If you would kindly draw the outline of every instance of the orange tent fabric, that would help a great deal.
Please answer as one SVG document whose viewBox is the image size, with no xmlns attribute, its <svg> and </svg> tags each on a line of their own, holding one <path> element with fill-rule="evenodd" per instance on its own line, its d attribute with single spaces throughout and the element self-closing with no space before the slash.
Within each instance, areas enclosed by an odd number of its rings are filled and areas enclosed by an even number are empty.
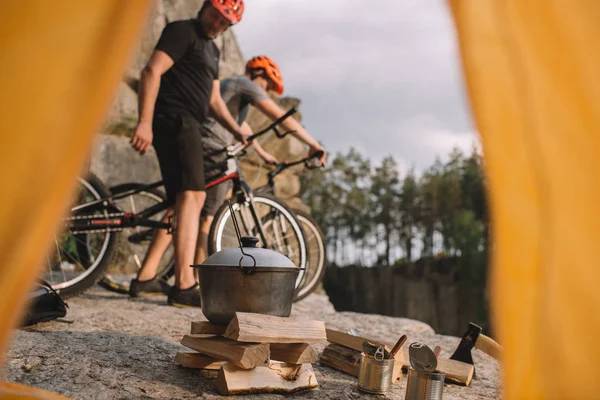
<svg viewBox="0 0 600 400">
<path fill-rule="evenodd" d="M 29 387 L 24 385 L 4 382 L 0 382 L 0 399 L 5 400 L 22 400 L 26 399 L 43 400 L 68 400 L 65 397 L 49 392 L 42 390 Z"/>
<path fill-rule="evenodd" d="M 600 336 L 600 269 L 598 265 L 598 247 L 600 188 L 597 182 L 600 170 L 600 54 L 597 50 L 600 34 L 600 2 L 581 0 L 526 1 L 520 0 L 449 0 L 457 29 L 465 77 L 474 116 L 482 139 L 493 226 L 492 313 L 499 340 L 504 346 L 505 399 L 596 399 L 600 390 L 600 380 L 595 377 L 599 355 L 597 340 Z"/>
<path fill-rule="evenodd" d="M 93 136 L 106 112 L 136 40 L 148 15 L 150 0 L 75 0 L 56 2 L 24 0 L 0 2 L 0 47 L 2 54 L 0 65 L 0 130 L 1 134 L 0 159 L 0 181 L 3 187 L 0 202 L 0 326 L 0 363 L 5 353 L 9 337 L 23 310 L 24 301 L 39 270 L 43 256 L 59 220 L 67 205 L 67 199 L 90 148 Z M 0 398 L 13 398 L 15 386 L 1 385 Z"/>
<path fill-rule="evenodd" d="M 597 355 L 596 337 L 600 337 L 600 291 L 595 290 L 600 271 L 595 265 L 596 234 L 600 227 L 600 218 L 596 212 L 600 196 L 595 180 L 600 170 L 599 146 L 600 118 L 600 54 L 595 50 L 600 33 L 600 2 L 579 0 L 524 1 L 518 0 L 449 0 L 457 27 L 467 87 L 478 129 L 482 138 L 492 212 L 494 243 L 492 285 L 494 322 L 504 347 L 505 399 L 594 398 L 600 391 L 600 380 L 594 378 Z M 90 147 L 93 134 L 107 107 L 145 16 L 150 0 L 94 0 L 53 3 L 34 1 L 0 2 L 0 47 L 4 53 L 0 69 L 0 128 L 3 144 L 0 148 L 0 181 L 4 185 L 0 206 L 0 277 L 0 355 L 4 354 L 12 327 L 17 322 L 27 294 L 77 175 Z M 4 384 L 0 386 L 0 398 L 22 398 L 27 395 L 19 385 Z"/>
</svg>

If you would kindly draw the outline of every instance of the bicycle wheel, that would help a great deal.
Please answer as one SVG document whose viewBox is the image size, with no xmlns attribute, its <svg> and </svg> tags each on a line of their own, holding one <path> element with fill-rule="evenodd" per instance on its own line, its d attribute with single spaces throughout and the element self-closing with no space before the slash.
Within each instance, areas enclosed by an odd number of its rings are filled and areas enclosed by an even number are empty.
<svg viewBox="0 0 600 400">
<path fill-rule="evenodd" d="M 299 288 L 304 278 L 307 259 L 307 248 L 302 230 L 292 211 L 279 201 L 272 197 L 261 195 L 254 198 L 256 213 L 262 224 L 265 236 L 269 244 L 268 248 L 286 256 L 296 265 L 303 268 L 298 275 L 295 288 Z M 226 248 L 231 248 L 239 246 L 228 204 L 224 203 L 217 211 L 209 235 L 209 250 L 211 254 Z M 241 203 L 232 204 L 242 236 L 253 236 L 259 239 L 258 247 L 265 247 L 258 233 L 257 225 L 252 215 L 249 203 Z"/>
<path fill-rule="evenodd" d="M 117 250 L 112 264 L 107 270 L 104 276 L 98 284 L 111 291 L 124 294 L 128 294 L 130 281 L 135 277 L 143 261 L 155 230 L 151 228 L 138 226 L 131 228 L 123 229 L 119 238 Z M 166 201 L 166 195 L 161 191 L 155 188 L 143 190 L 123 198 L 113 201 L 124 213 L 138 213 L 155 205 Z M 173 274 L 174 256 L 172 242 L 167 249 L 158 267 L 157 276 L 167 282 Z M 109 188 L 113 195 L 132 190 L 136 190 L 145 185 L 135 183 L 125 183 Z M 167 212 L 164 211 L 153 216 L 152 220 L 160 221 Z"/>
<path fill-rule="evenodd" d="M 100 204 L 96 207 L 78 210 L 77 206 L 110 196 L 110 192 L 95 175 L 91 174 L 85 178 L 79 177 L 76 189 L 74 193 L 70 215 L 64 219 L 64 225 L 62 230 L 54 235 L 54 241 L 47 255 L 43 277 L 62 297 L 67 298 L 81 293 L 89 288 L 99 280 L 112 259 L 115 249 L 117 232 L 100 231 L 85 233 L 72 233 L 69 229 L 69 225 L 73 218 L 91 216 L 107 218 L 109 211 L 104 205 Z"/>
<path fill-rule="evenodd" d="M 296 301 L 300 300 L 306 297 L 314 291 L 322 281 L 325 271 L 327 259 L 325 242 L 323 233 L 314 219 L 306 212 L 299 210 L 294 210 L 296 218 L 302 227 L 308 249 L 308 261 L 306 266 L 305 277 L 298 290 Z"/>
</svg>

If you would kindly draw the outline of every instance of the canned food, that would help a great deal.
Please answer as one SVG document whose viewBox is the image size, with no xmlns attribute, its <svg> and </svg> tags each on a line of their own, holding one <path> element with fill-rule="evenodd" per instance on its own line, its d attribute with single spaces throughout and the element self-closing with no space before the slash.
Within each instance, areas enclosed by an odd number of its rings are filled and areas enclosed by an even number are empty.
<svg viewBox="0 0 600 400">
<path fill-rule="evenodd" d="M 380 394 L 386 393 L 391 389 L 394 369 L 395 359 L 377 359 L 361 352 L 361 360 L 358 381 L 358 389 L 367 393 Z"/>
<path fill-rule="evenodd" d="M 409 368 L 405 400 L 442 400 L 445 376 L 443 372 L 436 371 L 432 372 L 421 371 L 417 371 L 412 368 Z"/>
</svg>

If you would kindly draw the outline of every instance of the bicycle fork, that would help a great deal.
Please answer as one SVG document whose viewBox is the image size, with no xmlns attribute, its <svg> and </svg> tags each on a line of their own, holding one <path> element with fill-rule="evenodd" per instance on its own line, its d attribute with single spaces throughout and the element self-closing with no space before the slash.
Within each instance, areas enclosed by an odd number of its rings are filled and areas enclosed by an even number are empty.
<svg viewBox="0 0 600 400">
<path fill-rule="evenodd" d="M 267 239 L 267 235 L 265 233 L 261 218 L 258 214 L 252 193 L 244 184 L 241 195 L 238 202 L 239 204 L 243 204 L 244 202 L 248 202 L 251 215 L 251 219 L 254 221 L 254 225 L 257 231 L 258 237 L 262 242 L 264 248 L 270 248 L 270 244 Z M 249 221 L 249 216 L 243 212 L 243 207 L 240 207 L 240 213 L 241 219 L 247 233 L 252 232 L 251 226 L 251 221 Z"/>
</svg>

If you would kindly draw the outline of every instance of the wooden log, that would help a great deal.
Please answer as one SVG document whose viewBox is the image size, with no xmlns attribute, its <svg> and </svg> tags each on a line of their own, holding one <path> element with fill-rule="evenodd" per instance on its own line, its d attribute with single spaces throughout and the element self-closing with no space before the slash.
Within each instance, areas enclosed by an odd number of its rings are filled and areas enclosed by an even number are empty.
<svg viewBox="0 0 600 400">
<path fill-rule="evenodd" d="M 355 336 L 342 332 L 330 329 L 326 329 L 327 341 L 331 343 L 340 345 L 357 351 L 362 352 L 362 345 L 364 341 L 368 341 L 373 344 L 377 345 L 384 346 L 387 351 L 391 351 L 390 347 L 385 344 L 381 342 L 366 338 L 365 337 Z"/>
<path fill-rule="evenodd" d="M 288 318 L 252 313 L 242 313 L 238 312 L 230 322 L 225 332 L 224 336 L 231 339 L 243 342 L 278 343 L 305 343 L 326 342 L 326 337 L 325 326 L 323 321 L 318 321 L 292 318 Z"/>
<path fill-rule="evenodd" d="M 225 395 L 255 393 L 291 393 L 307 389 L 311 389 L 317 387 L 318 383 L 311 364 L 294 365 L 272 361 L 268 367 L 259 367 L 249 370 L 240 369 L 230 364 L 223 366 L 218 374 L 215 384 L 218 394 Z"/>
<path fill-rule="evenodd" d="M 182 345 L 219 360 L 228 361 L 241 368 L 248 369 L 269 364 L 270 352 L 268 344 L 254 343 L 242 343 L 218 336 L 204 337 L 208 335 L 185 335 L 181 341 Z"/>
<path fill-rule="evenodd" d="M 275 360 L 291 364 L 315 363 L 318 358 L 317 354 L 309 343 L 271 343 L 270 348 L 271 360 Z"/>
<path fill-rule="evenodd" d="M 202 354 L 193 352 L 177 352 L 176 354 L 175 361 L 182 366 L 188 368 L 201 369 L 218 370 L 228 362 L 226 361 L 220 361 Z"/>
<path fill-rule="evenodd" d="M 359 376 L 361 357 L 361 352 L 350 348 L 335 344 L 331 344 L 323 350 L 319 359 L 320 364 L 348 374 L 355 377 Z M 402 379 L 402 373 L 403 363 L 401 359 L 396 359 L 392 378 L 394 383 Z"/>
<path fill-rule="evenodd" d="M 213 324 L 208 321 L 192 321 L 191 324 L 191 334 L 212 334 L 221 335 L 225 332 L 226 326 L 216 325 Z"/>
<path fill-rule="evenodd" d="M 201 375 L 207 378 L 215 379 L 216 378 L 221 367 L 228 363 L 225 361 L 219 361 L 213 358 L 198 353 L 190 352 L 177 352 L 175 359 L 176 362 L 183 367 L 197 369 Z"/>
<path fill-rule="evenodd" d="M 446 382 L 459 384 L 469 386 L 473 376 L 474 366 L 457 361 L 442 358 L 438 360 L 438 369 L 446 374 Z M 327 329 L 327 339 L 330 343 L 334 343 L 360 352 L 362 351 L 362 345 L 363 341 L 367 340 L 373 344 L 385 346 L 386 350 L 390 351 L 390 347 L 388 344 L 362 337 L 350 335 L 336 330 Z M 408 352 L 403 349 L 396 354 L 395 358 L 402 361 L 404 369 L 410 368 L 410 364 Z"/>
<path fill-rule="evenodd" d="M 474 372 L 474 365 L 469 364 L 458 361 L 445 358 L 439 358 L 437 370 L 445 373 L 446 381 L 448 383 L 452 383 L 469 386 L 472 380 Z M 410 368 L 410 361 L 408 353 L 407 351 L 404 355 L 404 368 Z"/>
</svg>

